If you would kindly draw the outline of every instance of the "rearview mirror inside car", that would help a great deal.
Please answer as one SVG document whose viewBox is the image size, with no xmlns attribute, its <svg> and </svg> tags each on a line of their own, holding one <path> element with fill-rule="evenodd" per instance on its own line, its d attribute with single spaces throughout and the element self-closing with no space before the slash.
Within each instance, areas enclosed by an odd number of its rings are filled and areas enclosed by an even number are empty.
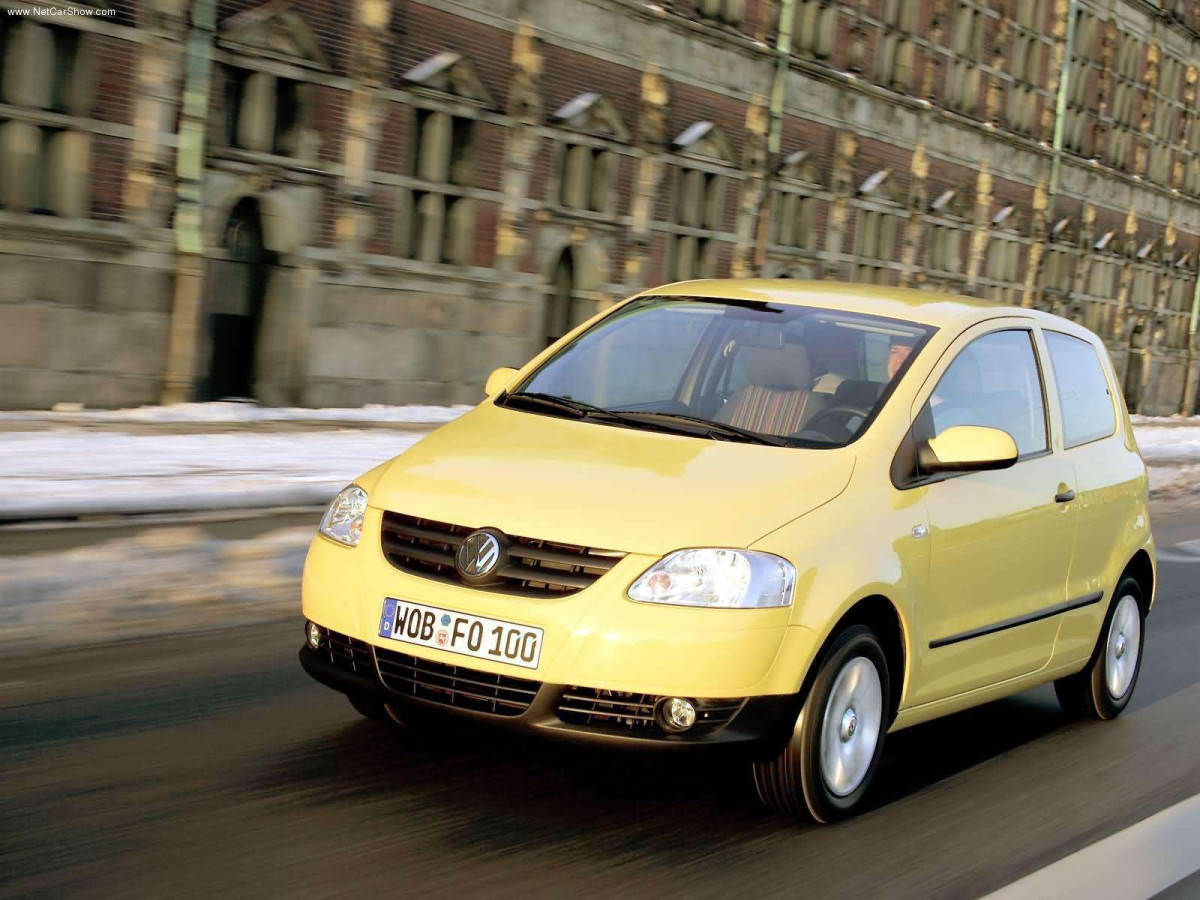
<svg viewBox="0 0 1200 900">
<path fill-rule="evenodd" d="M 968 425 L 948 427 L 938 435 L 922 443 L 918 449 L 918 465 L 922 474 L 953 473 L 1003 469 L 1011 466 L 1017 461 L 1018 451 L 1014 440 L 1007 432 L 996 428 Z"/>
</svg>

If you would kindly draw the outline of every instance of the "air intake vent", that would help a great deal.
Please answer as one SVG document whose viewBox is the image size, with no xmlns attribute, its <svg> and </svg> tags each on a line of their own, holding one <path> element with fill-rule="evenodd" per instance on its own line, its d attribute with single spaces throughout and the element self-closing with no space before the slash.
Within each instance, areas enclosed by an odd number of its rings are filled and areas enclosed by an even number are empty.
<svg viewBox="0 0 1200 900">
<path fill-rule="evenodd" d="M 540 687 L 541 682 L 488 673 L 467 668 L 435 662 L 376 647 L 379 674 L 385 686 L 396 693 L 405 694 L 435 703 L 503 716 L 517 716 L 528 709 Z"/>
<path fill-rule="evenodd" d="M 532 538 L 509 536 L 508 559 L 501 563 L 499 582 L 478 588 L 487 591 L 525 597 L 552 597 L 574 594 L 592 584 L 616 564 L 625 554 Z M 383 515 L 381 537 L 382 551 L 391 564 L 402 571 L 445 582 L 469 586 L 459 578 L 454 563 L 454 556 L 462 542 L 474 529 L 387 511 Z"/>
<path fill-rule="evenodd" d="M 569 687 L 561 698 L 557 708 L 558 717 L 566 723 L 627 731 L 660 730 L 654 712 L 660 696 L 577 687 Z M 743 698 L 696 699 L 697 713 L 696 730 L 714 730 L 728 723 L 745 703 Z"/>
</svg>

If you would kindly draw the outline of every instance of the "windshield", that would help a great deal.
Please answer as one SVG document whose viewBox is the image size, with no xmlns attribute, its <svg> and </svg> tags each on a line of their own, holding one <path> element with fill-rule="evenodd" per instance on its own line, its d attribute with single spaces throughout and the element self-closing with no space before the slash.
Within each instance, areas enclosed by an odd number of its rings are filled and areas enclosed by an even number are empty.
<svg viewBox="0 0 1200 900">
<path fill-rule="evenodd" d="M 634 301 L 591 327 L 535 370 L 522 384 L 497 400 L 500 405 L 546 414 L 592 419 L 601 424 L 675 431 L 707 438 L 814 447 L 845 446 L 864 431 L 934 329 L 906 321 L 811 307 L 703 298 L 649 297 Z"/>
</svg>

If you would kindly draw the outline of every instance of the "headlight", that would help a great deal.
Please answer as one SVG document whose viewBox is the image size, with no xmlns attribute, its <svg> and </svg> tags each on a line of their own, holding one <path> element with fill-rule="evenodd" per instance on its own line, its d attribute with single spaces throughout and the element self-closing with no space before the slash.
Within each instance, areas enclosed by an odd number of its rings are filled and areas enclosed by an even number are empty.
<svg viewBox="0 0 1200 900">
<path fill-rule="evenodd" d="M 360 539 L 367 506 L 367 492 L 355 485 L 351 485 L 340 492 L 330 505 L 323 518 L 318 531 L 323 535 L 346 546 L 356 547 Z"/>
<path fill-rule="evenodd" d="M 627 594 L 634 601 L 686 606 L 721 608 L 751 608 L 791 606 L 795 579 L 795 567 L 786 560 L 772 554 L 746 550 L 706 548 L 675 551 L 654 564 L 633 583 Z"/>
</svg>

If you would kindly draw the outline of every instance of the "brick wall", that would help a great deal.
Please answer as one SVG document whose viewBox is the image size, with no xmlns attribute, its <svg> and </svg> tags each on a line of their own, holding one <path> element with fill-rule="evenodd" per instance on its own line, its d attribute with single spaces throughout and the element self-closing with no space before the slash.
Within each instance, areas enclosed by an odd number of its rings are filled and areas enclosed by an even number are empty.
<svg viewBox="0 0 1200 900">
<path fill-rule="evenodd" d="M 382 117 L 365 197 L 354 196 L 342 181 L 354 84 L 365 59 L 356 42 L 364 39 L 355 0 L 298 0 L 286 8 L 318 41 L 323 62 L 289 59 L 286 39 L 260 54 L 263 68 L 307 80 L 317 151 L 302 160 L 208 148 L 209 243 L 223 232 L 216 205 L 232 206 L 239 193 L 257 198 L 275 219 L 264 223 L 272 243 L 268 290 L 301 290 L 266 342 L 309 349 L 277 382 L 289 402 L 341 403 L 472 400 L 489 365 L 518 362 L 539 346 L 547 273 L 566 245 L 592 242 L 606 257 L 603 292 L 620 297 L 632 253 L 647 254 L 639 281 L 651 286 L 665 277 L 668 239 L 652 229 L 646 248 L 633 246 L 630 228 L 638 152 L 654 154 L 665 173 L 650 214 L 659 225 L 671 222 L 679 154 L 669 143 L 693 122 L 710 120 L 725 133 L 736 168 L 744 166 L 749 91 L 765 103 L 774 76 L 775 58 L 746 37 L 774 46 L 775 2 L 747 0 L 740 22 L 702 21 L 691 0 L 664 1 L 659 15 L 600 0 L 536 0 L 522 7 L 535 24 L 571 16 L 572 28 L 537 33 L 541 73 L 530 80 L 540 114 L 534 159 L 514 160 L 511 145 L 515 22 L 495 17 L 518 7 L 479 0 L 478 15 L 458 15 L 442 0 L 396 0 L 384 35 L 387 91 L 375 100 Z M 0 327 L 5 405 L 41 405 L 70 399 L 103 405 L 152 400 L 161 384 L 176 261 L 170 232 L 134 228 L 128 204 L 137 98 L 135 84 L 147 43 L 131 41 L 135 7 L 122 1 L 117 18 L 91 36 L 97 62 L 87 222 L 66 222 L 0 209 Z M 952 188 L 969 228 L 978 189 L 972 160 L 987 157 L 993 178 L 991 214 L 1008 203 L 1016 207 L 1022 235 L 1033 234 L 1035 183 L 1045 187 L 1051 152 L 1027 136 L 1006 133 L 1006 86 L 990 128 L 983 124 L 985 82 L 974 119 L 916 105 L 927 57 L 918 49 L 906 93 L 875 85 L 884 1 L 838 2 L 833 53 L 829 60 L 797 60 L 790 73 L 781 125 L 781 155 L 804 149 L 821 185 L 815 246 L 789 255 L 775 247 L 771 265 L 847 275 L 856 268 L 829 254 L 826 236 L 839 127 L 855 132 L 856 144 L 841 254 L 854 254 L 858 186 L 875 170 L 892 169 L 885 191 L 908 210 L 916 135 L 935 135 L 923 150 L 928 161 L 925 202 Z M 464 268 L 394 256 L 398 198 L 412 177 L 414 103 L 466 110 L 472 117 L 472 243 Z M 1089 242 L 1113 229 L 1121 240 L 1132 209 L 1137 215 L 1137 245 L 1160 238 L 1170 220 L 1177 234 L 1175 258 L 1199 241 L 1200 201 L 1066 153 L 1054 216 L 1071 219 L 1070 234 L 1081 235 L 1084 217 L 1095 216 Z M 593 90 L 614 106 L 631 138 L 617 169 L 615 211 L 600 221 L 559 208 L 550 195 L 559 126 L 550 116 L 563 104 Z M 445 50 L 462 55 L 489 98 L 444 97 L 403 80 L 413 67 Z M 1148 411 L 1171 411 L 1186 375 L 1175 349 L 1149 347 L 1154 379 L 1140 400 Z M 668 89 L 663 147 L 643 146 L 643 68 L 653 59 Z M 144 16 L 156 39 L 169 47 L 163 75 L 177 93 L 183 82 L 186 21 Z M 1200 25 L 1190 4 L 1182 25 L 1151 21 L 1140 3 L 1128 2 L 1120 19 L 1150 46 L 1166 30 Z M 257 50 L 225 47 L 226 26 L 258 2 L 225 0 L 219 4 L 218 61 Z M 737 230 L 747 178 L 726 181 L 721 231 Z M 209 97 L 209 135 L 222 135 L 227 99 L 218 65 Z M 502 266 L 500 229 L 511 226 L 525 251 L 513 267 Z M 755 247 L 719 246 L 717 272 L 727 275 L 734 255 L 753 260 Z M 176 190 L 170 151 L 158 161 L 159 190 L 170 200 Z M 1007 30 L 988 25 L 980 63 L 1010 51 L 996 43 Z M 520 178 L 506 179 L 513 164 L 529 167 L 525 196 L 502 196 Z M 915 33 L 928 36 L 936 0 L 921 0 Z M 949 45 L 955 4 L 944 4 L 939 66 Z M 1100 61 L 1109 11 L 1083 3 L 1103 21 L 1090 55 Z M 359 237 L 338 222 L 353 211 L 372 223 Z M 1103 78 L 1088 70 L 1087 106 L 1097 108 Z M 1154 309 L 1129 308 L 1129 317 L 1154 332 Z M 139 342 L 130 362 L 109 347 L 125 341 Z M 174 142 L 174 109 L 163 119 L 162 143 Z M 1044 34 L 1052 28 L 1055 5 L 1039 4 Z M 899 262 L 909 235 L 900 228 L 891 259 Z M 963 240 L 963 289 L 978 292 L 965 273 L 970 241 Z M 1117 356 L 1123 359 L 1125 335 L 1106 334 Z M 510 224 L 500 222 L 503 200 L 519 213 Z M 634 14 L 639 42 L 623 40 Z M 1187 44 L 1200 51 L 1200 34 L 1182 34 Z M 917 209 L 917 224 L 926 229 L 930 210 Z M 1145 93 L 1145 53 L 1136 89 Z M 1108 75 L 1104 100 L 1111 106 L 1113 83 Z M 1184 162 L 1190 151 L 1180 145 L 1171 151 Z M 1040 135 L 1041 112 L 1035 110 L 1033 136 Z M 1130 149 L 1130 173 L 1141 149 Z"/>
</svg>

